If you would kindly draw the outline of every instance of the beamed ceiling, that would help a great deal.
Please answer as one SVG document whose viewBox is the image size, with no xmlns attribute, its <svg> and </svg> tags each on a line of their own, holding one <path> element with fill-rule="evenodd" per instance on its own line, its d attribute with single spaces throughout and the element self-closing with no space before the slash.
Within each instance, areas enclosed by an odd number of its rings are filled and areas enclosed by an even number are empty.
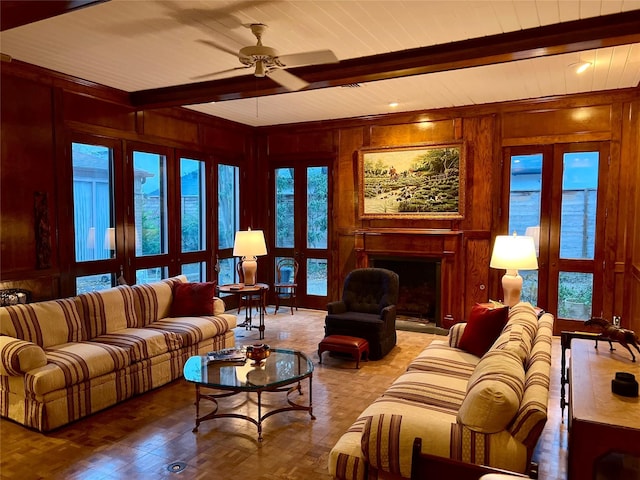
<svg viewBox="0 0 640 480">
<path fill-rule="evenodd" d="M 79 0 L 73 1 L 2 1 L 0 47 L 4 56 L 128 92 L 133 105 L 140 109 L 179 106 L 253 126 L 272 125 L 501 102 L 569 94 L 639 87 L 640 79 L 640 1 L 608 0 L 591 1 L 537 0 L 459 1 L 232 1 Z M 248 26 L 254 22 L 268 25 L 261 41 L 282 55 L 329 49 L 336 55 L 338 63 L 292 67 L 285 70 L 309 83 L 303 90 L 290 92 L 268 77 L 258 78 L 242 66 L 234 53 L 257 42 Z M 584 73 L 576 73 L 578 64 L 591 63 Z"/>
</svg>

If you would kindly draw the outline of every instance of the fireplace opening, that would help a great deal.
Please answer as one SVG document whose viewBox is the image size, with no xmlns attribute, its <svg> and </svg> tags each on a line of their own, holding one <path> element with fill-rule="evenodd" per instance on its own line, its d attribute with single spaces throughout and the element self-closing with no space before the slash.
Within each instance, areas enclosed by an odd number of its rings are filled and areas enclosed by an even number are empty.
<svg viewBox="0 0 640 480">
<path fill-rule="evenodd" d="M 399 274 L 399 298 L 396 313 L 440 324 L 440 277 L 441 263 L 440 259 L 408 257 L 377 257 L 372 259 L 374 268 L 385 268 Z"/>
</svg>

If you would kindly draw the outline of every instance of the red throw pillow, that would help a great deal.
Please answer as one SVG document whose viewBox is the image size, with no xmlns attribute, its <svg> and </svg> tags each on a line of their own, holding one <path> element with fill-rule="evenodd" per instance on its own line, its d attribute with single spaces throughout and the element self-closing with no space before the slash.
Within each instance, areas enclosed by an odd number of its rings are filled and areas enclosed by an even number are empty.
<svg viewBox="0 0 640 480">
<path fill-rule="evenodd" d="M 213 315 L 214 307 L 213 307 L 215 292 L 215 282 L 205 282 L 201 283 L 195 282 L 190 283 L 175 283 L 173 290 L 173 300 L 171 306 L 171 317 L 194 316 Z"/>
<path fill-rule="evenodd" d="M 470 315 L 459 343 L 459 348 L 475 355 L 481 357 L 487 352 L 501 333 L 508 320 L 508 306 L 495 308 L 477 304 L 472 309 Z"/>
</svg>

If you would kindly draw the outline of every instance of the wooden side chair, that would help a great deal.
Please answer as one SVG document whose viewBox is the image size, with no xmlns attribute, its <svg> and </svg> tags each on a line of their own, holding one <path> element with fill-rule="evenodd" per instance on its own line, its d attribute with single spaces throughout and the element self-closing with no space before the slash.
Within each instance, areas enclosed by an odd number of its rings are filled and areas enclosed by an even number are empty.
<svg viewBox="0 0 640 480">
<path fill-rule="evenodd" d="M 298 262 L 293 258 L 285 257 L 279 259 L 276 265 L 276 283 L 274 284 L 275 300 L 275 309 L 274 313 L 277 313 L 281 301 L 288 302 L 292 316 L 294 307 L 298 310 L 296 297 L 297 283 L 297 277 L 299 266 Z"/>
</svg>

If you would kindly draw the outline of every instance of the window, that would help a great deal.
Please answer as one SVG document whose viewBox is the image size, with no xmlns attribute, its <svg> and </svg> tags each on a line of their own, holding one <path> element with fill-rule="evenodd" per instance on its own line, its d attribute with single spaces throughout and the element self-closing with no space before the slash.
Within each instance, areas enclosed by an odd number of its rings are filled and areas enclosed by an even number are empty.
<svg viewBox="0 0 640 480">
<path fill-rule="evenodd" d="M 134 180 L 134 205 L 135 227 L 136 236 L 135 241 L 136 256 L 155 255 L 168 253 L 167 223 L 166 164 L 166 159 L 164 155 L 134 151 L 133 156 Z"/>
<path fill-rule="evenodd" d="M 515 232 L 519 235 L 533 236 L 538 251 L 539 249 L 539 238 L 541 207 L 542 179 L 542 163 L 543 157 L 541 153 L 526 155 L 515 155 L 511 157 L 510 198 L 508 234 Z M 523 277 L 523 284 L 521 299 L 536 305 L 538 301 L 538 270 L 517 272 Z"/>
<path fill-rule="evenodd" d="M 294 247 L 295 216 L 294 209 L 294 168 L 279 168 L 275 170 L 275 186 L 276 190 L 275 205 L 276 216 L 275 217 L 275 246 L 279 248 L 290 248 Z"/>
<path fill-rule="evenodd" d="M 94 275 L 80 276 L 76 278 L 76 294 L 80 294 L 90 292 L 108 289 L 112 287 L 113 279 L 111 273 L 103 273 Z"/>
<path fill-rule="evenodd" d="M 75 258 L 77 262 L 83 262 L 108 259 L 115 256 L 115 234 L 113 218 L 113 162 L 111 149 L 105 146 L 76 143 L 72 143 L 73 194 L 75 249 Z"/>
<path fill-rule="evenodd" d="M 237 166 L 218 164 L 218 252 L 220 256 L 216 264 L 218 284 L 237 283 L 236 274 L 237 259 L 232 254 L 236 232 L 240 227 L 240 190 L 239 186 L 240 170 Z"/>
<path fill-rule="evenodd" d="M 180 204 L 181 222 L 181 248 L 182 252 L 193 252 L 205 250 L 206 235 L 204 213 L 206 210 L 206 196 L 204 166 L 204 161 L 181 158 L 180 163 L 180 182 L 181 200 Z"/>
<path fill-rule="evenodd" d="M 523 276 L 522 299 L 537 305 L 553 313 L 561 320 L 585 320 L 602 312 L 602 295 L 599 291 L 603 283 L 604 269 L 604 258 L 602 250 L 597 248 L 598 243 L 603 241 L 605 215 L 598 199 L 605 182 L 602 176 L 603 168 L 600 159 L 608 155 L 608 143 L 585 143 L 580 144 L 560 144 L 543 146 L 507 148 L 507 163 L 510 167 L 509 180 L 508 231 L 519 234 L 533 236 L 539 259 L 539 271 L 518 272 Z M 557 329 L 575 328 L 561 323 Z"/>
<path fill-rule="evenodd" d="M 205 270 L 206 266 L 206 262 L 199 262 L 195 263 L 183 264 L 181 267 L 181 273 L 187 277 L 187 282 L 204 282 L 206 279 L 206 272 Z"/>
</svg>

